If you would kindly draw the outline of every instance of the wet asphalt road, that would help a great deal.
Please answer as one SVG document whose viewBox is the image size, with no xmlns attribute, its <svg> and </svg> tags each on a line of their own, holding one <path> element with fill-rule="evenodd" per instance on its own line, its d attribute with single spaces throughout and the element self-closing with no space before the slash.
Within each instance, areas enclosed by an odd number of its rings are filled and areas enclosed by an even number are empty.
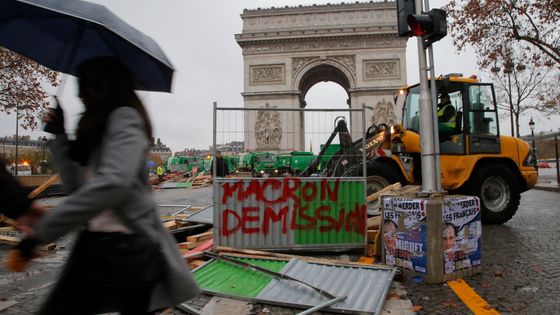
<svg viewBox="0 0 560 315">
<path fill-rule="evenodd" d="M 468 284 L 497 311 L 504 314 L 557 314 L 560 309 L 560 223 L 560 193 L 532 190 L 522 195 L 520 208 L 512 220 L 501 226 L 483 226 L 483 273 L 465 279 Z M 61 249 L 54 251 L 46 252 L 44 257 L 37 260 L 26 273 L 9 273 L 0 265 L 0 314 L 19 315 L 33 314 L 50 289 L 66 256 L 73 237 L 69 236 L 61 240 L 58 244 Z M 410 300 L 420 314 L 473 314 L 446 284 L 428 284 L 405 278 L 402 283 L 407 293 L 399 298 Z M 194 189 L 155 190 L 154 194 L 157 204 L 178 205 L 204 205 L 211 202 L 211 187 Z M 295 314 L 297 310 L 275 307 L 266 307 L 267 314 Z M 208 297 L 202 297 L 194 301 L 193 306 L 200 308 L 208 301 Z M 4 256 L 8 246 L 0 245 L 0 259 Z M 41 201 L 50 204 L 55 204 L 62 199 L 56 198 Z M 177 208 L 161 208 L 162 214 L 169 214 Z M 255 304 L 252 313 L 262 312 L 263 307 Z M 176 310 L 174 314 L 183 314 Z"/>
</svg>

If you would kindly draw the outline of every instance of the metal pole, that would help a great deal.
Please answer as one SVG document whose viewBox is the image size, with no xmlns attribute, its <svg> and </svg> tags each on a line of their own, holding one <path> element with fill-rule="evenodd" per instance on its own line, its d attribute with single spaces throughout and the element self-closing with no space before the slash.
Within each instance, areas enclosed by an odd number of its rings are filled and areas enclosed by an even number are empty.
<svg viewBox="0 0 560 315">
<path fill-rule="evenodd" d="M 298 315 L 307 315 L 312 314 L 317 311 L 322 310 L 322 309 L 334 304 L 338 303 L 345 300 L 347 298 L 345 297 L 335 297 L 337 298 L 328 301 L 316 306 L 299 313 L 295 314 Z"/>
<path fill-rule="evenodd" d="M 435 183 L 436 191 L 441 193 L 442 189 L 441 178 L 440 156 L 439 139 L 439 135 L 438 128 L 433 128 L 434 148 L 434 161 L 435 165 L 434 169 Z M 435 76 L 433 50 L 431 45 L 428 50 L 430 63 L 430 82 L 431 86 L 432 106 L 432 118 L 435 125 L 438 121 L 437 116 L 437 89 L 435 81 Z"/>
<path fill-rule="evenodd" d="M 42 155 L 41 166 L 42 164 L 41 172 L 42 174 L 46 174 L 46 169 L 45 171 L 46 164 L 45 157 L 46 141 L 47 141 L 45 136 L 41 139 L 42 147 Z"/>
<path fill-rule="evenodd" d="M 215 100 L 213 103 L 213 153 L 212 162 L 211 169 L 212 167 L 213 185 L 214 186 L 213 193 L 213 201 L 215 205 L 217 201 L 217 197 L 216 195 L 217 191 L 216 182 L 217 170 L 216 151 L 216 146 L 217 136 L 216 132 L 217 124 L 217 103 Z"/>
<path fill-rule="evenodd" d="M 556 165 L 557 185 L 560 186 L 560 168 L 559 159 L 558 142 L 558 136 L 555 136 L 555 147 Z"/>
<path fill-rule="evenodd" d="M 512 94 L 511 88 L 511 84 L 510 73 L 507 73 L 508 79 L 508 92 L 510 107 L 510 116 L 511 132 L 511 136 L 514 137 L 515 137 L 514 125 L 513 112 L 513 104 L 512 97 L 511 92 Z"/>
<path fill-rule="evenodd" d="M 420 104 L 420 128 L 422 176 L 422 192 L 427 193 L 432 193 L 436 191 L 436 183 L 434 171 L 435 167 L 434 150 L 434 132 L 433 128 L 434 124 L 432 112 L 432 102 L 430 93 L 428 89 L 428 84 L 426 58 L 424 43 L 424 39 L 417 36 L 419 65 L 420 91 L 419 106 Z M 416 13 L 421 15 L 422 4 L 422 0 L 416 0 Z"/>
<path fill-rule="evenodd" d="M 362 170 L 363 174 L 364 190 L 363 188 L 364 198 L 364 204 L 368 205 L 367 204 L 367 181 L 368 173 L 367 175 L 366 154 L 366 111 L 365 113 L 366 109 L 365 103 L 362 103 L 362 164 L 363 168 Z"/>
<path fill-rule="evenodd" d="M 532 129 L 531 128 L 532 145 L 532 153 L 534 160 L 534 165 L 538 173 L 537 161 L 536 152 L 534 136 L 534 130 Z"/>
<path fill-rule="evenodd" d="M 16 125 L 15 144 L 15 168 L 14 175 L 18 176 L 18 162 L 19 156 L 18 157 L 19 138 L 18 130 L 19 120 L 19 107 L 16 103 Z"/>
<path fill-rule="evenodd" d="M 437 88 L 435 78 L 435 65 L 433 53 L 433 44 L 428 49 L 429 66 L 430 74 L 430 79 L 432 102 L 432 117 L 434 124 L 438 122 L 437 115 Z M 441 175 L 439 139 L 439 135 L 438 128 L 434 128 L 434 144 L 435 142 L 434 150 L 435 168 L 434 166 L 435 180 L 435 187 L 437 192 L 442 192 Z M 426 12 L 430 10 L 429 0 L 424 0 L 424 11 Z"/>
</svg>

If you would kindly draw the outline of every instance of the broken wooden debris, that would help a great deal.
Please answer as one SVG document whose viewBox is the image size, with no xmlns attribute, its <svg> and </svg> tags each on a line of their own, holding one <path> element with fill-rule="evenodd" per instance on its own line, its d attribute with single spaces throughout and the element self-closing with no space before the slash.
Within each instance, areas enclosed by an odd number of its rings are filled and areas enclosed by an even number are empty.
<svg viewBox="0 0 560 315">
<path fill-rule="evenodd" d="M 200 242 L 208 240 L 212 238 L 213 238 L 213 232 L 214 231 L 210 230 L 209 231 L 202 233 L 190 236 L 187 237 L 187 242 L 197 243 Z"/>
<path fill-rule="evenodd" d="M 375 201 L 378 200 L 381 195 L 387 193 L 391 191 L 396 190 L 401 188 L 401 186 L 400 182 L 397 182 L 397 183 L 390 185 L 372 194 L 367 197 L 367 202 L 370 203 Z"/>
</svg>

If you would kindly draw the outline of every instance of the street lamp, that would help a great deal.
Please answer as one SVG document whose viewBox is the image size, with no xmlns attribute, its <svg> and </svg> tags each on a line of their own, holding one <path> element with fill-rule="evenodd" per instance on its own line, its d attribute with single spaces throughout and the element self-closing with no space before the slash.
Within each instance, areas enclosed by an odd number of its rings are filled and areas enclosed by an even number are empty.
<svg viewBox="0 0 560 315">
<path fill-rule="evenodd" d="M 26 108 L 30 108 L 31 106 L 30 105 L 20 106 L 16 104 L 15 106 L 16 112 L 16 131 L 15 138 L 16 136 L 15 143 L 15 171 L 14 175 L 18 176 L 18 162 L 19 158 L 18 154 L 19 140 L 19 109 L 20 107 L 24 109 Z"/>
<path fill-rule="evenodd" d="M 511 74 L 514 70 L 514 66 L 518 73 L 526 69 L 526 66 L 522 64 L 518 64 L 516 67 L 512 60 L 508 60 L 504 66 L 503 73 L 507 74 L 508 82 L 508 90 L 510 113 L 511 136 L 515 138 L 514 120 L 513 116 L 514 114 L 513 103 L 512 99 L 511 78 Z M 490 69 L 492 73 L 497 74 L 502 69 L 496 66 Z"/>
<path fill-rule="evenodd" d="M 46 172 L 45 166 L 46 168 L 45 152 L 47 140 L 46 136 L 43 136 L 43 138 L 41 138 L 42 148 L 42 152 L 41 169 L 41 173 L 43 174 L 47 173 Z"/>
<path fill-rule="evenodd" d="M 530 131 L 531 129 L 532 145 L 532 154 L 534 158 L 534 162 L 536 168 L 537 166 L 537 162 L 535 149 L 534 132 L 535 124 L 532 118 L 532 116 L 529 123 Z"/>
</svg>

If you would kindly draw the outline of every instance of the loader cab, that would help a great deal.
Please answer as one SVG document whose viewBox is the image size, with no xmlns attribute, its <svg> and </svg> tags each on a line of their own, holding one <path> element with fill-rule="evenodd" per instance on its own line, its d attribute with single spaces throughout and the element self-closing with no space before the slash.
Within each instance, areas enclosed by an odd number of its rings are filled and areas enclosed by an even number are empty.
<svg viewBox="0 0 560 315">
<path fill-rule="evenodd" d="M 447 155 L 459 155 L 479 153 L 500 153 L 498 120 L 494 92 L 492 84 L 477 83 L 475 79 L 454 77 L 436 80 L 437 91 L 438 117 L 437 125 L 439 138 L 440 153 Z M 397 99 L 397 105 L 403 106 L 403 125 L 405 129 L 420 134 L 419 104 L 420 90 L 419 84 L 401 91 Z"/>
</svg>

